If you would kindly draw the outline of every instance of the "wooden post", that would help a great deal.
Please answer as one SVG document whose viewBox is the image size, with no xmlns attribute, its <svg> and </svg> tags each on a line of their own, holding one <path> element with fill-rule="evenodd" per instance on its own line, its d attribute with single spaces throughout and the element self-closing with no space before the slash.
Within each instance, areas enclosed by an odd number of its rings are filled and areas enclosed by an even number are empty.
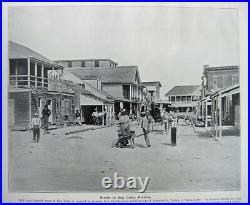
<svg viewBox="0 0 250 205">
<path fill-rule="evenodd" d="M 29 125 L 31 129 L 32 117 L 32 97 L 31 99 L 32 95 L 31 97 L 32 93 L 30 90 L 29 95 L 29 115 L 30 121 L 30 125 Z"/>
<path fill-rule="evenodd" d="M 219 114 L 218 112 L 219 118 L 219 138 L 221 141 L 222 135 L 222 109 L 221 111 L 222 106 L 221 103 L 222 105 L 221 92 L 218 97 L 218 104 Z"/>
<path fill-rule="evenodd" d="M 17 62 L 15 60 L 15 77 L 16 81 L 15 84 L 17 88 L 18 86 L 18 73 Z"/>
<path fill-rule="evenodd" d="M 218 95 L 216 98 L 216 105 L 215 109 L 216 113 L 215 118 L 216 126 L 215 130 L 216 128 L 216 138 L 218 138 Z"/>
<path fill-rule="evenodd" d="M 105 107 L 106 106 L 102 105 L 102 114 L 104 114 L 104 111 Z M 104 115 L 102 115 L 102 124 L 104 127 Z"/>
<path fill-rule="evenodd" d="M 35 86 L 37 86 L 37 62 L 35 62 Z"/>
<path fill-rule="evenodd" d="M 28 86 L 30 86 L 30 58 L 28 58 L 27 61 L 28 67 L 27 65 L 28 73 L 28 75 L 27 73 L 28 77 Z"/>
<path fill-rule="evenodd" d="M 42 87 L 44 87 L 44 64 L 42 64 L 41 71 L 42 83 Z"/>
<path fill-rule="evenodd" d="M 132 98 L 132 85 L 129 85 L 130 91 L 129 95 L 130 94 L 129 96 L 129 100 L 133 99 Z"/>
<path fill-rule="evenodd" d="M 207 104 L 207 99 L 205 99 L 205 127 L 206 129 L 208 125 L 207 118 L 208 120 L 207 114 L 208 114 L 207 110 L 207 106 L 208 102 Z"/>
</svg>

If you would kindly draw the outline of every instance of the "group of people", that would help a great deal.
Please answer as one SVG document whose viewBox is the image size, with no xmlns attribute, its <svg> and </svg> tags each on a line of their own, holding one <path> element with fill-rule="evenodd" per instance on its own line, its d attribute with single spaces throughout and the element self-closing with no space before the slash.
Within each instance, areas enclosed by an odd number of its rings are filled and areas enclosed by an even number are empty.
<svg viewBox="0 0 250 205">
<path fill-rule="evenodd" d="M 95 125 L 100 125 L 104 124 L 105 127 L 107 124 L 107 112 L 105 108 L 103 112 L 99 111 L 99 113 L 96 108 L 95 110 L 92 114 L 93 120 Z"/>
<path fill-rule="evenodd" d="M 141 116 L 137 116 L 137 121 L 142 129 L 144 137 L 146 144 L 147 147 L 151 147 L 149 136 L 150 128 L 151 123 L 153 123 L 153 118 L 149 112 L 143 112 L 139 115 Z M 130 129 L 130 121 L 133 120 L 129 116 L 125 109 L 122 109 L 120 113 L 118 114 L 119 120 L 120 125 L 121 123 L 121 128 L 123 132 L 128 132 Z"/>
<path fill-rule="evenodd" d="M 171 127 L 176 126 L 175 122 L 176 123 L 178 123 L 178 116 L 172 111 L 174 110 L 170 110 L 168 113 L 166 110 L 163 110 L 162 116 L 162 120 L 164 125 L 164 130 L 167 134 L 168 132 L 169 131 Z"/>
</svg>

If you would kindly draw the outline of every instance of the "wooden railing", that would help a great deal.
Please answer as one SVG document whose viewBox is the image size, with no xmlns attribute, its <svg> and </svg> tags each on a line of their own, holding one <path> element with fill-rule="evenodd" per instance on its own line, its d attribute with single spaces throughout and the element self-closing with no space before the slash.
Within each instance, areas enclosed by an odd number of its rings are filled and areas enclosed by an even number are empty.
<svg viewBox="0 0 250 205">
<path fill-rule="evenodd" d="M 34 86 L 47 88 L 48 86 L 48 78 L 44 78 L 36 76 L 28 75 L 10 75 L 9 79 L 9 83 L 10 87 L 25 87 Z"/>
</svg>

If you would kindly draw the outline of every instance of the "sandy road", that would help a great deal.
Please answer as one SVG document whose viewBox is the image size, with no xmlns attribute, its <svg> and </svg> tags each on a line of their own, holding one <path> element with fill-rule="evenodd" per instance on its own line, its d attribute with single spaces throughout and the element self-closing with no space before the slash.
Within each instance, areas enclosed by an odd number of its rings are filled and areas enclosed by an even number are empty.
<svg viewBox="0 0 250 205">
<path fill-rule="evenodd" d="M 172 147 L 170 143 L 170 135 L 162 134 L 159 132 L 154 132 L 150 134 L 151 148 L 145 148 L 145 141 L 143 136 L 136 139 L 136 145 L 135 149 L 123 148 L 111 148 L 112 141 L 117 137 L 116 132 L 117 127 L 112 127 L 69 135 L 65 135 L 59 130 L 54 130 L 52 135 L 41 136 L 41 143 L 32 143 L 32 136 L 31 132 L 12 132 L 10 136 L 10 173 L 9 177 L 10 181 L 10 187 L 12 191 L 33 192 L 102 192 L 110 191 L 103 188 L 101 184 L 102 178 L 106 176 L 113 178 L 115 171 L 120 176 L 127 177 L 132 176 L 151 177 L 146 192 L 167 191 L 187 191 L 232 190 L 239 190 L 240 186 L 240 137 L 232 136 L 223 138 L 223 144 L 221 145 L 207 135 L 203 129 L 200 129 L 198 134 L 195 134 L 190 127 L 184 126 L 179 126 L 177 132 L 178 135 L 176 147 Z M 134 190 L 124 190 L 127 191 L 138 192 L 138 189 Z M 135 128 L 137 133 L 141 132 L 139 128 Z"/>
</svg>

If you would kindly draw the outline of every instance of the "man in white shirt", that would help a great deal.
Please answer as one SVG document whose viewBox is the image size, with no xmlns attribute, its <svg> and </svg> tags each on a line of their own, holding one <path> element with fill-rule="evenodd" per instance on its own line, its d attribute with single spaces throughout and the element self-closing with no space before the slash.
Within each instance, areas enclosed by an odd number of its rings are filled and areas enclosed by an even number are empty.
<svg viewBox="0 0 250 205">
<path fill-rule="evenodd" d="M 33 142 L 37 142 L 38 143 L 40 139 L 40 133 L 41 123 L 41 119 L 39 117 L 38 113 L 35 113 L 35 117 L 33 119 L 32 117 L 32 122 L 31 127 L 33 131 Z"/>
<path fill-rule="evenodd" d="M 148 119 L 145 112 L 142 112 L 141 115 L 142 117 L 141 121 L 141 125 L 145 140 L 147 147 L 151 147 L 149 138 L 148 134 L 149 132 L 148 128 L 149 130 L 149 124 Z"/>
</svg>

